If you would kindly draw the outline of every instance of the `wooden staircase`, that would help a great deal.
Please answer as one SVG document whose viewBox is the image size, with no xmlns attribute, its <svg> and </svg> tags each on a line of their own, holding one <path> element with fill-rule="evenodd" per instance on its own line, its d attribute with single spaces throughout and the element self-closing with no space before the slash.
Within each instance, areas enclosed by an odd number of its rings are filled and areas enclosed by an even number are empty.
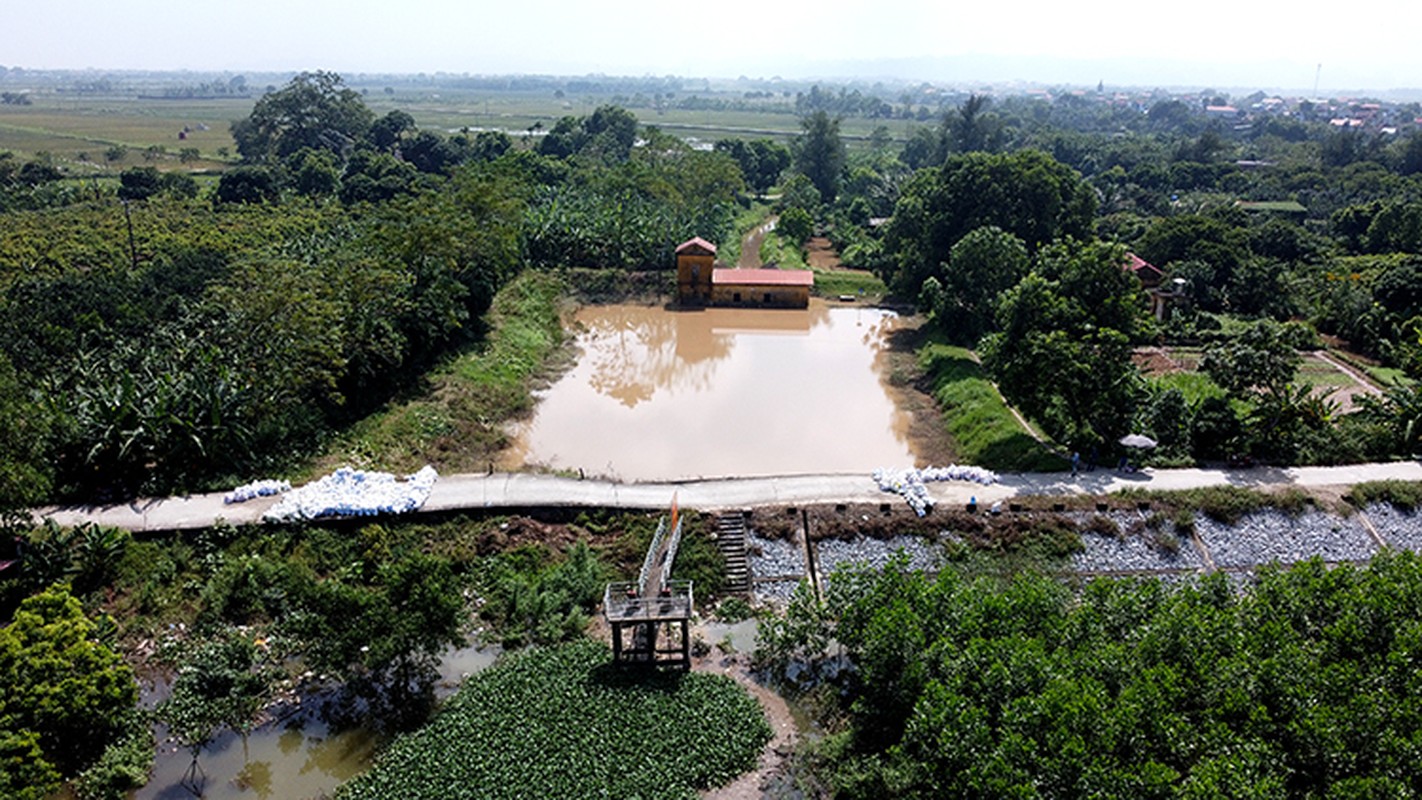
<svg viewBox="0 0 1422 800">
<path fill-rule="evenodd" d="M 750 593 L 752 580 L 747 543 L 747 532 L 744 512 L 734 512 L 720 515 L 717 520 L 716 533 L 716 542 L 723 556 L 726 567 L 726 576 L 724 591 L 728 593 Z"/>
</svg>

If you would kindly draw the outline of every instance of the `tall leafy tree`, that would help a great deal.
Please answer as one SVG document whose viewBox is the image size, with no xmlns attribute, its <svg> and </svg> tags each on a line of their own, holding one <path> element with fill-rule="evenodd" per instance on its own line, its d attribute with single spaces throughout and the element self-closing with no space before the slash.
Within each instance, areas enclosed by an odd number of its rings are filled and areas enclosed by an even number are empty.
<svg viewBox="0 0 1422 800">
<path fill-rule="evenodd" d="M 345 86 L 337 73 L 318 71 L 298 74 L 283 88 L 267 94 L 258 100 L 249 117 L 232 123 L 231 131 L 239 153 L 249 162 L 284 159 L 304 147 L 329 150 L 344 157 L 367 135 L 375 116 L 365 105 L 359 93 Z"/>
<path fill-rule="evenodd" d="M 838 194 L 845 162 L 845 151 L 839 130 L 840 119 L 831 117 L 826 111 L 818 110 L 801 120 L 802 132 L 795 140 L 792 146 L 793 162 L 795 169 L 810 179 L 825 202 L 832 202 Z"/>
<path fill-rule="evenodd" d="M 995 306 L 999 296 L 1018 282 L 1028 271 L 1030 260 L 1024 243 L 1017 237 L 995 226 L 987 226 L 970 232 L 955 245 L 940 277 L 929 277 L 924 284 L 921 304 L 931 310 L 935 324 L 956 341 L 971 345 L 993 328 Z"/>
<path fill-rule="evenodd" d="M 949 261 L 952 247 L 971 230 L 993 225 L 1019 238 L 1033 254 L 1049 241 L 1065 236 L 1087 239 L 1093 231 L 1096 205 L 1096 192 L 1073 170 L 1040 151 L 1026 150 L 1010 154 L 971 153 L 950 158 L 942 167 L 921 170 L 904 186 L 885 234 L 885 250 L 894 257 L 894 266 L 885 277 L 894 291 L 916 298 L 926 277 L 939 275 L 942 264 Z"/>
<path fill-rule="evenodd" d="M 1055 439 L 1079 446 L 1089 443 L 1112 442 L 1126 432 L 1134 411 L 1140 375 L 1131 360 L 1131 338 L 1140 332 L 1142 309 L 1135 297 L 1139 287 L 1123 269 L 1124 250 L 1118 245 L 1069 241 L 1042 252 L 1036 269 L 1003 296 L 996 311 L 999 332 L 983 339 L 983 361 L 996 378 L 1005 397 L 1042 424 Z"/>
</svg>

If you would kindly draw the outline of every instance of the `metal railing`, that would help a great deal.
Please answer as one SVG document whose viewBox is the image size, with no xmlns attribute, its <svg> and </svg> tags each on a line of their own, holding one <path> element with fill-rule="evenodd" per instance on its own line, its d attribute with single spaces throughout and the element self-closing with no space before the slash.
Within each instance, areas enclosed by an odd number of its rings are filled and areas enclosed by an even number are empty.
<svg viewBox="0 0 1422 800">
<path fill-rule="evenodd" d="M 655 560 L 661 548 L 661 544 L 667 530 L 667 521 L 664 516 L 660 521 L 646 554 L 637 582 L 637 594 L 646 594 L 648 590 L 647 584 L 655 564 Z"/>
<path fill-rule="evenodd" d="M 630 582 L 609 583 L 606 587 L 604 598 L 604 613 L 609 622 L 645 621 L 686 618 L 691 616 L 693 604 L 692 580 L 667 581 L 664 591 L 649 597 L 637 592 L 637 584 Z"/>
</svg>

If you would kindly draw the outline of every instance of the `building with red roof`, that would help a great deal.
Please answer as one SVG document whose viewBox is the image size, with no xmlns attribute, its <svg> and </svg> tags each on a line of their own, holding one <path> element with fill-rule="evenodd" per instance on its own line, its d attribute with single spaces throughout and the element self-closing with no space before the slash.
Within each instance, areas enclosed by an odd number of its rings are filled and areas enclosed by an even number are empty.
<svg viewBox="0 0 1422 800">
<path fill-rule="evenodd" d="M 810 270 L 751 269 L 716 268 L 714 262 L 716 247 L 697 236 L 677 246 L 678 302 L 684 306 L 748 306 L 798 308 L 807 308 L 815 277 Z"/>
</svg>

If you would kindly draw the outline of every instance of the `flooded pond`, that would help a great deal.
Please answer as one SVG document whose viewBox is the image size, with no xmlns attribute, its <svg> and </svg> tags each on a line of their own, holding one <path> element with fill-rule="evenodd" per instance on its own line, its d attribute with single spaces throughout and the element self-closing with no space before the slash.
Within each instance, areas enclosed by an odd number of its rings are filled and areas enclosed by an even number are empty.
<svg viewBox="0 0 1422 800">
<path fill-rule="evenodd" d="M 527 465 L 633 480 L 869 471 L 878 466 L 911 465 L 915 458 L 908 439 L 909 416 L 896 407 L 876 365 L 899 318 L 889 310 L 831 305 L 815 299 L 806 310 L 716 308 L 684 311 L 634 305 L 590 306 L 577 313 L 579 357 L 577 365 L 542 393 L 532 419 L 520 424 L 502 466 L 511 469 Z"/>
<path fill-rule="evenodd" d="M 367 770 L 384 739 L 366 719 L 351 719 L 326 698 L 310 698 L 277 721 L 257 728 L 244 737 L 227 730 L 202 750 L 198 764 L 202 770 L 194 776 L 189 772 L 192 761 L 190 751 L 161 740 L 149 783 L 132 796 L 137 800 L 266 800 L 329 797 L 340 784 Z M 456 691 L 463 678 L 490 666 L 501 652 L 500 648 L 471 646 L 448 652 L 441 658 L 436 694 L 441 700 Z M 165 694 L 164 687 L 146 687 L 145 695 Z"/>
</svg>

